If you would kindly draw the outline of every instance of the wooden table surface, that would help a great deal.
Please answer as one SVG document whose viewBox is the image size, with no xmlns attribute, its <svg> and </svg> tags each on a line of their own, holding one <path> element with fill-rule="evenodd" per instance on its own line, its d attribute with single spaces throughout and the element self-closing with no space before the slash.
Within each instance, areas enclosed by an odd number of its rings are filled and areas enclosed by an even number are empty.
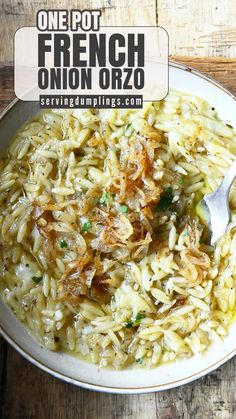
<svg viewBox="0 0 236 419">
<path fill-rule="evenodd" d="M 236 357 L 211 374 L 185 386 L 164 392 L 139 395 L 112 395 L 88 391 L 62 382 L 46 374 L 25 360 L 5 342 L 0 339 L 0 418 L 7 419 L 119 419 L 229 419 L 236 418 Z M 36 10 L 48 8 L 76 8 L 80 9 L 91 8 L 102 8 L 103 14 L 102 21 L 104 25 L 159 25 L 165 27 L 170 36 L 170 54 L 175 55 L 174 59 L 201 70 L 220 81 L 236 94 L 236 22 L 236 1 L 230 0 L 148 0 L 0 0 L 0 108 L 4 107 L 13 97 L 13 73 L 11 63 L 13 59 L 13 35 L 17 28 L 24 25 L 34 25 Z"/>
<path fill-rule="evenodd" d="M 36 10 L 49 8 L 74 9 L 102 9 L 102 14 L 101 24 L 106 25 L 154 25 L 158 24 L 166 29 L 169 33 L 170 53 L 176 56 L 235 57 L 236 57 L 236 0 L 230 0 L 109 0 L 0 0 L 0 43 L 0 61 L 13 61 L 13 46 L 12 39 L 17 27 L 35 25 Z"/>
<path fill-rule="evenodd" d="M 6 343 L 0 340 L 0 383 L 1 387 L 0 400 L 0 416 L 4 419 L 72 419 L 80 418 L 85 419 L 155 419 L 178 419 L 182 418 L 197 419 L 229 419 L 236 418 L 236 357 L 216 371 L 205 377 L 193 383 L 172 390 L 156 393 L 141 395 L 111 395 L 88 391 L 62 382 L 48 375 L 32 365 L 24 359 Z M 236 60 L 230 59 L 212 59 L 204 60 L 174 57 L 174 59 L 201 70 L 215 77 L 236 94 Z M 3 63 L 0 67 L 0 107 L 6 105 L 13 97 L 13 73 L 12 66 Z"/>
</svg>

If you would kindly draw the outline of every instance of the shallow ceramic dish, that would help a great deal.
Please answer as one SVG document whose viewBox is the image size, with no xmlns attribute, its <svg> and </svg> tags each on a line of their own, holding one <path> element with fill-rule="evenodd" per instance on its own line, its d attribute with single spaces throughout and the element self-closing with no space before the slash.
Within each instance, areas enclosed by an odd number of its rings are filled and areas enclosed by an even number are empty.
<svg viewBox="0 0 236 419">
<path fill-rule="evenodd" d="M 236 344 L 235 339 L 236 323 L 232 325 L 230 332 L 222 345 L 217 344 L 211 347 L 205 355 L 195 356 L 189 359 L 164 365 L 151 370 L 139 369 L 131 369 L 119 371 L 102 369 L 94 365 L 86 363 L 75 357 L 62 353 L 51 352 L 41 346 L 16 319 L 8 307 L 0 300 L 0 332 L 10 344 L 28 360 L 45 371 L 63 380 L 89 389 L 117 393 L 140 393 L 164 390 L 188 383 L 214 370 L 231 358 L 236 354 Z M 184 66 L 170 63 L 170 75 L 169 80 L 171 89 L 177 89 L 201 97 L 210 103 L 218 112 L 220 117 L 226 122 L 236 127 L 236 104 L 234 96 L 216 82 L 197 72 Z M 4 151 L 15 132 L 24 122 L 38 112 L 39 108 L 38 103 L 20 102 L 16 100 L 3 112 L 0 122 L 0 152 Z"/>
</svg>

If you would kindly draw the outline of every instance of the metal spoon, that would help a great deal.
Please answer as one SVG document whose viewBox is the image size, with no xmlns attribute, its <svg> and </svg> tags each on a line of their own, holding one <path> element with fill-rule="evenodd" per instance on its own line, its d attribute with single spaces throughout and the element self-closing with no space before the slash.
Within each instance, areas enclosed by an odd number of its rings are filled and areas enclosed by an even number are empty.
<svg viewBox="0 0 236 419">
<path fill-rule="evenodd" d="M 204 197 L 198 206 L 198 214 L 209 227 L 210 239 L 210 244 L 214 245 L 217 240 L 224 234 L 229 223 L 230 218 L 229 199 L 229 195 L 230 189 L 234 180 L 236 176 L 236 159 L 231 166 L 227 171 L 223 180 L 219 187 L 214 193 L 206 195 Z"/>
</svg>

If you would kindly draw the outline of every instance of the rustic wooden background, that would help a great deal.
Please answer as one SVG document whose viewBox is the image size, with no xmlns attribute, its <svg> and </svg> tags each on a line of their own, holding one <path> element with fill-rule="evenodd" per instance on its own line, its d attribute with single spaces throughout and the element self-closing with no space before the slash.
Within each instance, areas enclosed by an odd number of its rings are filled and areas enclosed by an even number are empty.
<svg viewBox="0 0 236 419">
<path fill-rule="evenodd" d="M 26 361 L 0 338 L 0 418 L 7 419 L 149 419 L 229 419 L 236 418 L 236 357 L 216 371 L 198 381 L 179 388 L 154 394 L 137 395 L 112 395 L 87 391 L 59 381 L 41 371 Z M 170 36 L 170 53 L 173 59 L 199 69 L 217 79 L 236 93 L 236 1 L 232 0 L 108 0 L 0 0 L 0 108 L 4 107 L 13 97 L 13 72 L 12 68 L 13 52 L 13 35 L 17 28 L 24 25 L 33 25 L 36 11 L 43 8 L 102 8 L 103 16 L 102 21 L 104 25 L 132 25 L 153 25 L 157 23 L 168 31 Z"/>
<path fill-rule="evenodd" d="M 168 31 L 170 38 L 170 54 L 180 56 L 227 57 L 236 58 L 236 0 L 230 0 L 109 0 L 0 0 L 0 61 L 13 61 L 13 46 L 12 39 L 15 32 L 20 26 L 33 25 L 35 21 L 35 12 L 40 9 L 55 8 L 102 9 L 102 25 L 153 25 L 157 23 Z"/>
</svg>

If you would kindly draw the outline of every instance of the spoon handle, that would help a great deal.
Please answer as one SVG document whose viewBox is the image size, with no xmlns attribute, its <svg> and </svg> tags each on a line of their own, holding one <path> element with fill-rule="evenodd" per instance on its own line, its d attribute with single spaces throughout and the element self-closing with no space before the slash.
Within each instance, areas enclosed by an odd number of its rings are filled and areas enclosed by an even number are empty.
<svg viewBox="0 0 236 419">
<path fill-rule="evenodd" d="M 223 180 L 218 190 L 221 194 L 224 193 L 228 196 L 232 184 L 236 176 L 236 159 L 227 171 Z"/>
</svg>

